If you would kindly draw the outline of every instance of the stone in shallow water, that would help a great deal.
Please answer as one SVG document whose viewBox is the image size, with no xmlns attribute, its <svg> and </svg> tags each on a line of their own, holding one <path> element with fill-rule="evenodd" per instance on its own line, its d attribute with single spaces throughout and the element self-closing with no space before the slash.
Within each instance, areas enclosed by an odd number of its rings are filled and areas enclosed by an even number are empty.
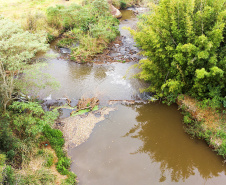
<svg viewBox="0 0 226 185">
<path fill-rule="evenodd" d="M 68 48 L 60 48 L 60 53 L 65 54 L 70 54 L 71 52 L 72 51 Z"/>
</svg>

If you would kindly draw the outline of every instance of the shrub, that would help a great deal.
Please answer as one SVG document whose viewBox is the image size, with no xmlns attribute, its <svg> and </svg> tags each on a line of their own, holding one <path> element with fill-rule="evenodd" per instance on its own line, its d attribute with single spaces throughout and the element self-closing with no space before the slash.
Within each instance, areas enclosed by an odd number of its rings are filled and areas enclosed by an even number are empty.
<svg viewBox="0 0 226 185">
<path fill-rule="evenodd" d="M 23 139 L 34 138 L 43 131 L 43 129 L 46 125 L 53 124 L 58 115 L 58 111 L 53 112 L 49 111 L 50 112 L 44 112 L 41 106 L 36 102 L 27 102 L 29 103 L 21 102 L 13 102 L 13 103 L 10 107 L 14 112 L 14 114 L 12 114 L 12 121 L 14 130 L 18 133 L 18 137 L 23 140 Z"/>
<path fill-rule="evenodd" d="M 45 51 L 49 45 L 45 44 L 46 40 L 46 34 L 32 34 L 28 32 L 24 32 L 17 24 L 11 21 L 0 16 L 0 23 L 1 27 L 0 32 L 0 82 L 0 94 L 1 104 L 5 112 L 7 107 L 13 99 L 12 95 L 17 87 L 17 82 L 21 79 L 17 77 L 22 72 L 22 70 L 29 66 L 25 65 L 30 59 L 34 57 L 37 52 Z"/>
<path fill-rule="evenodd" d="M 108 16 L 110 15 L 109 6 L 108 2 L 105 0 L 94 0 L 92 3 L 92 14 L 94 14 L 94 16 L 99 16 L 97 17 L 102 16 Z"/>
<path fill-rule="evenodd" d="M 111 16 L 109 9 L 108 4 L 106 0 L 95 0 L 88 5 L 84 6 L 80 6 L 73 4 L 69 6 L 60 6 L 52 7 L 48 8 L 47 13 L 47 18 L 49 25 L 54 27 L 56 29 L 60 30 L 60 33 L 67 32 L 63 34 L 64 38 L 58 42 L 58 47 L 65 47 L 72 46 L 72 43 L 79 42 L 79 46 L 75 46 L 72 50 L 71 59 L 83 62 L 90 60 L 93 56 L 97 54 L 102 52 L 104 48 L 106 48 L 107 44 L 115 39 L 119 33 L 118 28 L 119 21 Z"/>
<path fill-rule="evenodd" d="M 121 9 L 125 9 L 127 5 L 125 1 L 121 0 L 120 3 L 120 7 Z"/>
<path fill-rule="evenodd" d="M 57 167 L 56 167 L 59 172 L 63 175 L 68 175 L 69 171 L 68 169 L 70 166 L 71 160 L 69 158 L 65 157 L 61 157 L 57 163 Z"/>
<path fill-rule="evenodd" d="M 14 135 L 11 128 L 10 127 L 9 122 L 10 124 L 10 120 L 5 117 L 0 117 L 1 124 L 0 125 L 0 150 L 5 152 L 8 153 L 6 152 L 13 153 L 9 151 L 15 151 L 18 146 L 18 142 L 19 142 L 17 138 Z M 11 158 L 12 155 L 8 156 Z"/>
<path fill-rule="evenodd" d="M 63 184 L 68 185 L 66 184 L 71 185 L 77 184 L 75 179 L 76 179 L 77 176 L 72 172 L 69 171 L 68 174 L 68 178 L 64 180 Z"/>
<path fill-rule="evenodd" d="M 3 171 L 5 167 L 6 156 L 5 155 L 0 153 L 0 183 L 3 183 Z"/>
<path fill-rule="evenodd" d="M 57 44 L 58 47 L 69 47 L 73 44 L 74 40 L 70 38 L 64 38 L 60 40 L 59 40 Z"/>
<path fill-rule="evenodd" d="M 46 156 L 46 161 L 45 166 L 47 167 L 51 167 L 53 165 L 54 159 L 54 158 L 53 154 L 48 154 L 47 158 Z"/>
<path fill-rule="evenodd" d="M 70 167 L 71 161 L 66 155 L 63 150 L 64 140 L 63 135 L 61 131 L 56 129 L 52 129 L 49 125 L 46 125 L 43 132 L 46 137 L 49 141 L 51 145 L 55 151 L 58 158 L 57 167 L 56 167 L 59 172 L 63 175 L 68 175 L 68 182 L 73 182 L 74 185 L 76 183 L 75 179 L 76 175 L 74 175 L 68 170 Z"/>
<path fill-rule="evenodd" d="M 139 77 L 151 83 L 151 85 L 147 90 L 154 92 L 160 97 L 166 97 L 171 101 L 175 101 L 178 94 L 187 94 L 204 102 L 213 107 L 219 107 L 224 106 L 226 91 L 225 85 L 226 81 L 225 73 L 226 69 L 225 50 L 225 25 L 225 15 L 224 0 L 208 0 L 204 3 L 200 0 L 163 0 L 157 5 L 153 5 L 151 13 L 142 16 L 142 21 L 139 25 L 138 31 L 132 31 L 139 46 L 144 50 L 144 54 L 148 58 L 140 61 L 139 66 L 143 70 L 139 73 Z"/>
<path fill-rule="evenodd" d="M 12 167 L 8 165 L 7 164 L 3 172 L 3 185 L 14 185 L 15 183 L 15 177 L 14 172 Z"/>
</svg>

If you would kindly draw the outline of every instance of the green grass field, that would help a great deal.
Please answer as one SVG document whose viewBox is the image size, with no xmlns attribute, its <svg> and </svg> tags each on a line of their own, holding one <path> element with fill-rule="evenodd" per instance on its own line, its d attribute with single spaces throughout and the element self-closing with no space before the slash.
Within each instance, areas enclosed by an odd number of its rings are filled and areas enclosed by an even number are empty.
<svg viewBox="0 0 226 185">
<path fill-rule="evenodd" d="M 54 6 L 58 4 L 66 5 L 70 5 L 71 3 L 75 3 L 79 4 L 83 1 L 81 0 L 72 0 L 68 1 L 62 0 L 10 0 L 4 1 L 6 0 L 0 0 L 0 14 L 6 17 L 8 17 L 12 19 L 16 19 L 20 18 L 23 14 L 26 14 L 30 12 L 39 10 L 44 11 L 45 11 L 47 7 L 52 6 Z"/>
</svg>

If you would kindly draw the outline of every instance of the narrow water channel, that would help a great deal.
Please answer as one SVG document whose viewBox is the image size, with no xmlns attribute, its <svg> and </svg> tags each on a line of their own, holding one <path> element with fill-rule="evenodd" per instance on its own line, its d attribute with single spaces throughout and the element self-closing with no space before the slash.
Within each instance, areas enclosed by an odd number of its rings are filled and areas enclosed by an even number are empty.
<svg viewBox="0 0 226 185">
<path fill-rule="evenodd" d="M 45 98 L 54 100 L 63 98 L 66 96 L 73 100 L 77 100 L 83 97 L 98 97 L 102 104 L 106 104 L 110 100 L 134 100 L 145 99 L 146 93 L 140 93 L 140 89 L 145 88 L 145 83 L 137 79 L 131 78 L 132 75 L 137 73 L 139 71 L 135 68 L 131 68 L 136 62 L 132 60 L 130 62 L 122 63 L 123 59 L 118 62 L 112 63 L 107 62 L 100 64 L 91 63 L 81 64 L 70 61 L 63 57 L 63 54 L 59 54 L 59 50 L 56 46 L 56 43 L 52 43 L 51 48 L 48 54 L 54 54 L 58 57 L 48 58 L 47 61 L 48 65 L 43 71 L 49 74 L 53 77 L 59 82 L 61 87 L 56 91 L 50 94 L 46 94 L 46 90 L 43 90 L 39 95 L 40 98 Z M 137 19 L 134 14 L 132 10 L 124 10 L 122 19 L 119 27 L 122 39 L 122 45 L 115 44 L 113 47 L 113 51 L 109 54 L 117 60 L 119 56 L 129 57 L 134 58 L 140 59 L 142 57 L 136 54 L 140 51 L 135 47 L 135 43 L 128 30 L 124 29 L 124 27 L 135 27 Z"/>
<path fill-rule="evenodd" d="M 223 185 L 226 181 L 226 168 L 221 157 L 217 156 L 202 140 L 192 139 L 183 130 L 182 116 L 178 110 L 176 105 L 169 106 L 156 102 L 156 103 L 128 105 L 123 105 L 119 104 L 113 105 L 117 110 L 113 112 L 103 121 L 97 124 L 90 138 L 86 142 L 75 148 L 69 149 L 69 154 L 72 158 L 73 162 L 71 166 L 72 171 L 77 174 L 79 181 L 79 185 L 148 185 L 165 184 L 169 185 L 173 184 L 214 185 Z M 137 62 L 133 61 L 124 63 L 123 62 L 95 64 L 96 63 L 80 64 L 65 59 L 53 43 L 48 54 L 57 54 L 58 57 L 46 59 L 49 67 L 44 70 L 59 81 L 62 87 L 59 90 L 47 95 L 49 100 L 55 100 L 60 99 L 66 96 L 73 100 L 77 100 L 83 97 L 96 97 L 100 99 L 102 105 L 108 106 L 108 100 L 134 100 L 145 99 L 149 95 L 140 93 L 139 89 L 145 87 L 145 84 L 137 79 L 128 78 L 132 74 L 136 73 L 138 69 L 131 69 L 128 73 L 127 69 Z M 124 26 L 135 27 L 137 19 L 132 10 L 125 10 L 119 26 L 122 38 L 122 46 L 115 45 L 115 49 L 110 55 L 117 58 L 121 54 L 127 57 L 140 59 L 136 52 L 140 51 L 135 47 L 135 43 L 127 30 L 123 29 Z M 41 98 L 46 98 L 45 89 L 40 95 Z M 127 78 L 123 77 L 127 74 Z"/>
</svg>

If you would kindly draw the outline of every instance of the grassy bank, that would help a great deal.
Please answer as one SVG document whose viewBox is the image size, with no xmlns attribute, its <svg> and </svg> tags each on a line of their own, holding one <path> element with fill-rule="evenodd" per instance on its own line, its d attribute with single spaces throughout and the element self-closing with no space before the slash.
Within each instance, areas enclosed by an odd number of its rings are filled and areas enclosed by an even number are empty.
<svg viewBox="0 0 226 185">
<path fill-rule="evenodd" d="M 205 106 L 200 102 L 195 99 L 185 95 L 180 95 L 177 102 L 180 108 L 181 108 L 184 115 L 184 120 L 185 128 L 186 132 L 190 134 L 195 137 L 205 140 L 209 146 L 211 148 L 219 154 L 225 158 L 226 156 L 226 117 L 225 110 L 220 109 L 216 109 L 209 107 Z"/>
<path fill-rule="evenodd" d="M 76 175 L 69 171 L 71 161 L 63 150 L 64 140 L 62 132 L 51 127 L 58 115 L 57 111 L 44 112 L 41 106 L 36 102 L 30 102 L 26 103 L 22 102 L 14 102 L 9 108 L 5 114 L 1 115 L 0 120 L 1 121 L 0 130 L 0 184 L 35 184 L 39 185 L 52 184 L 76 184 Z"/>
<path fill-rule="evenodd" d="M 63 39 L 58 42 L 58 47 L 70 47 L 72 51 L 71 56 L 71 60 L 74 60 L 78 62 L 83 62 L 92 61 L 92 58 L 97 54 L 102 52 L 117 36 L 119 34 L 118 27 L 119 22 L 111 14 L 109 8 L 109 3 L 105 0 L 72 0 L 68 1 L 62 0 L 40 0 L 42 1 L 34 0 L 13 0 L 7 1 L 0 0 L 0 14 L 18 23 L 22 27 L 24 31 L 28 31 L 32 33 L 45 33 L 49 42 L 60 36 Z M 142 1 L 132 0 L 113 0 L 112 4 L 118 8 L 124 8 L 142 3 Z"/>
<path fill-rule="evenodd" d="M 78 0 L 72 0 L 68 1 L 62 0 L 44 0 L 40 1 L 36 0 L 33 1 L 29 0 L 12 0 L 7 2 L 3 1 L 0 2 L 0 14 L 18 23 L 22 27 L 24 31 L 28 31 L 32 33 L 45 33 L 49 42 L 60 36 L 62 39 L 57 46 L 62 47 L 70 47 L 72 50 L 71 59 L 80 62 L 91 61 L 93 56 L 103 51 L 111 41 L 113 41 L 119 33 L 118 30 L 118 20 L 112 16 L 109 9 L 109 5 L 106 0 L 88 0 L 84 1 Z M 117 0 L 112 3 L 123 8 L 133 4 L 137 1 L 127 1 Z"/>
</svg>

